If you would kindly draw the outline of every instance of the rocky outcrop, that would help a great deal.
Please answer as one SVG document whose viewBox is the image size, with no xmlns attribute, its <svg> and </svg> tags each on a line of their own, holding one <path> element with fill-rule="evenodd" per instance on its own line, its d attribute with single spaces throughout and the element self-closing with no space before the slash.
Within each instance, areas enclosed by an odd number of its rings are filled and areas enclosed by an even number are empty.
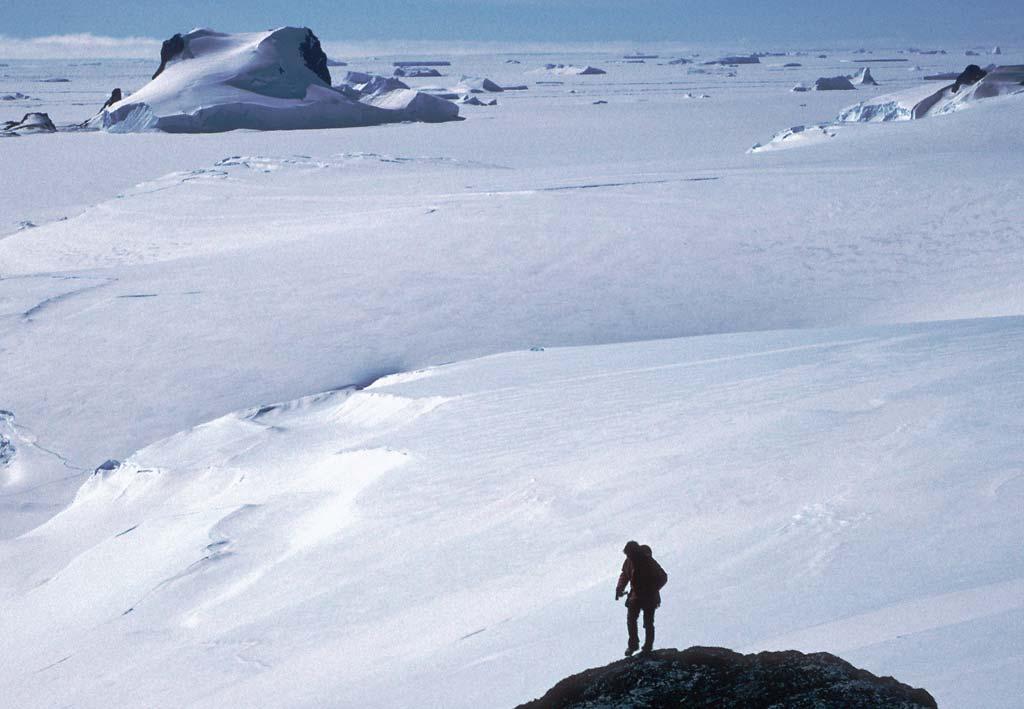
<svg viewBox="0 0 1024 709">
<path fill-rule="evenodd" d="M 164 70 L 168 62 L 183 52 L 185 48 L 184 37 L 179 33 L 177 33 L 162 43 L 160 54 L 160 64 L 156 72 L 153 74 L 152 79 L 156 79 Z"/>
<path fill-rule="evenodd" d="M 958 92 L 961 87 L 965 85 L 973 85 L 982 79 L 989 73 L 976 64 L 970 64 L 956 77 L 955 82 L 952 88 L 953 93 Z"/>
<path fill-rule="evenodd" d="M 805 654 L 796 651 L 772 652 L 744 655 L 723 648 L 692 647 L 686 650 L 665 649 L 585 671 L 559 682 L 543 697 L 521 705 L 517 709 L 611 709 L 621 707 L 644 709 L 675 707 L 715 707 L 719 709 L 766 709 L 780 707 L 816 709 L 917 709 L 938 707 L 935 700 L 927 691 L 910 687 L 890 677 L 878 677 L 828 653 Z"/>
<path fill-rule="evenodd" d="M 300 43 L 299 48 L 300 52 L 307 67 L 320 78 L 329 86 L 331 83 L 331 76 L 328 67 L 328 58 L 322 48 L 319 40 L 315 34 L 310 30 L 306 29 L 307 34 L 304 40 Z"/>
<path fill-rule="evenodd" d="M 120 102 L 123 98 L 122 92 L 120 88 L 114 88 L 112 91 L 110 96 L 101 108 L 101 111 L 106 108 L 116 103 Z"/>
</svg>

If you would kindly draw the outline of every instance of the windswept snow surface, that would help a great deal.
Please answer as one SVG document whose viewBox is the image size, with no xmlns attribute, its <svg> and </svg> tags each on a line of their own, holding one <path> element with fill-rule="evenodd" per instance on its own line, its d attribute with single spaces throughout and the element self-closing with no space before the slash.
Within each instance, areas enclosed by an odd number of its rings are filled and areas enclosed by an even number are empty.
<svg viewBox="0 0 1024 709">
<path fill-rule="evenodd" d="M 659 644 L 832 650 L 873 671 L 929 688 L 945 707 L 1013 707 L 1022 693 L 1021 433 L 1024 230 L 1022 96 L 995 97 L 934 121 L 839 125 L 809 150 L 745 152 L 779 125 L 808 125 L 849 105 L 848 92 L 789 93 L 792 83 L 850 72 L 846 54 L 832 51 L 783 72 L 765 63 L 692 75 L 678 66 L 618 63 L 610 75 L 535 77 L 502 56 L 453 56 L 450 76 L 486 76 L 500 86 L 531 85 L 453 124 L 193 135 L 62 132 L 3 140 L 0 176 L 0 697 L 11 706 L 509 706 L 537 695 L 561 676 L 621 654 L 623 610 L 610 596 L 623 541 L 634 536 L 652 544 L 673 578 L 659 620 Z M 119 84 L 131 100 L 150 79 L 153 63 L 11 62 L 0 91 L 33 95 L 30 108 L 10 101 L 11 118 L 46 111 L 59 127 L 88 119 Z M 621 53 L 530 55 L 529 64 L 611 65 Z M 404 57 L 359 57 L 338 49 L 372 83 Z M 918 83 L 902 66 L 871 65 L 888 92 Z M 948 58 L 916 56 L 929 73 L 951 69 Z M 70 84 L 38 84 L 46 76 L 69 76 Z M 408 78 L 409 92 L 437 80 Z M 109 458 L 125 464 L 91 476 Z"/>
<path fill-rule="evenodd" d="M 649 541 L 671 575 L 657 629 L 664 643 L 838 652 L 859 666 L 928 688 L 944 706 L 1013 706 L 1024 688 L 1019 642 L 1024 626 L 1022 421 L 1024 317 L 919 325 L 746 334 L 507 354 L 384 379 L 361 391 L 340 391 L 231 414 L 146 447 L 113 470 L 86 479 L 70 507 L 39 528 L 0 547 L 3 604 L 0 693 L 14 706 L 179 706 L 502 707 L 530 698 L 566 674 L 615 656 L 623 644 L 622 607 L 611 599 L 623 538 Z"/>
</svg>

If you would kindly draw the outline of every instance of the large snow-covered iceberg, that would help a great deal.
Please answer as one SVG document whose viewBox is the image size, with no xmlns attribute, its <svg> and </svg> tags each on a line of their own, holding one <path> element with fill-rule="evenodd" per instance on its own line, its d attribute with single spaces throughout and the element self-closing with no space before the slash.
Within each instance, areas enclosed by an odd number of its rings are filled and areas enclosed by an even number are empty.
<svg viewBox="0 0 1024 709">
<path fill-rule="evenodd" d="M 899 92 L 887 94 L 861 102 L 842 111 L 835 122 L 872 122 L 909 120 L 947 114 L 968 107 L 978 100 L 1016 93 L 1024 93 L 1024 65 L 1014 65 L 995 67 L 988 72 L 972 64 L 960 74 L 954 83 L 936 90 L 933 85 L 925 85 Z"/>
<path fill-rule="evenodd" d="M 227 34 L 200 28 L 166 41 L 161 52 L 161 65 L 151 81 L 135 93 L 110 106 L 91 120 L 89 126 L 114 131 L 160 130 L 168 132 L 217 132 L 238 129 L 271 130 L 363 126 L 405 121 L 439 122 L 458 119 L 458 108 L 454 103 L 388 82 L 369 82 L 358 88 L 345 84 L 332 88 L 327 59 L 316 36 L 307 28 L 286 27 L 259 33 Z"/>
</svg>

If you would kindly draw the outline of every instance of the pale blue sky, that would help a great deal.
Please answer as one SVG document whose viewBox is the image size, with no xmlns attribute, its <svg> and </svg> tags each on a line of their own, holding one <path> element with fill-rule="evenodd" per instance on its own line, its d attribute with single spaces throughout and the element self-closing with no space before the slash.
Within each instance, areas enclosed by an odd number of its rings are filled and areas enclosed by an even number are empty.
<svg viewBox="0 0 1024 709">
<path fill-rule="evenodd" d="M 514 41 L 591 41 L 612 40 L 706 42 L 787 42 L 900 40 L 914 42 L 961 40 L 1014 42 L 1024 37 L 1024 14 L 1020 0 L 917 0 L 821 2 L 810 0 L 737 0 L 692 2 L 688 0 L 377 0 L 372 2 L 261 0 L 91 0 L 83 3 L 69 0 L 33 0 L 29 2 L 5 2 L 0 34 L 15 37 L 83 33 L 112 36 L 165 36 L 201 25 L 228 31 L 257 30 L 286 24 L 311 26 L 323 39 L 392 39 Z"/>
</svg>

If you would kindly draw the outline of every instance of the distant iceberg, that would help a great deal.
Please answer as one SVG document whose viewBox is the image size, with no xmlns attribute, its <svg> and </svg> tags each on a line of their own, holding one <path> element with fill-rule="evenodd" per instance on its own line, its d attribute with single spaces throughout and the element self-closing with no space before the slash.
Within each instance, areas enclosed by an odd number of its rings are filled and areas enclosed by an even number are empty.
<svg viewBox="0 0 1024 709">
<path fill-rule="evenodd" d="M 598 75 L 607 73 L 605 70 L 591 66 L 580 66 L 560 64 L 554 64 L 550 63 L 545 65 L 543 71 L 555 74 L 564 75 Z"/>
<path fill-rule="evenodd" d="M 190 133 L 218 132 L 239 129 L 272 130 L 366 126 L 405 121 L 437 122 L 458 120 L 458 107 L 452 102 L 414 90 L 396 80 L 370 77 L 359 85 L 348 83 L 332 87 L 327 58 L 316 36 L 307 28 L 286 27 L 259 33 L 227 34 L 201 28 L 165 41 L 161 53 L 161 65 L 151 81 L 129 97 L 107 107 L 89 122 L 89 126 L 116 132 L 151 130 Z"/>
<path fill-rule="evenodd" d="M 850 82 L 856 86 L 877 86 L 878 82 L 872 77 L 869 67 L 863 67 L 855 73 L 845 77 L 850 80 Z"/>
<path fill-rule="evenodd" d="M 845 76 L 836 76 L 834 77 L 823 77 L 816 80 L 814 84 L 813 90 L 818 91 L 845 90 L 855 90 L 856 88 L 849 78 Z"/>
</svg>

